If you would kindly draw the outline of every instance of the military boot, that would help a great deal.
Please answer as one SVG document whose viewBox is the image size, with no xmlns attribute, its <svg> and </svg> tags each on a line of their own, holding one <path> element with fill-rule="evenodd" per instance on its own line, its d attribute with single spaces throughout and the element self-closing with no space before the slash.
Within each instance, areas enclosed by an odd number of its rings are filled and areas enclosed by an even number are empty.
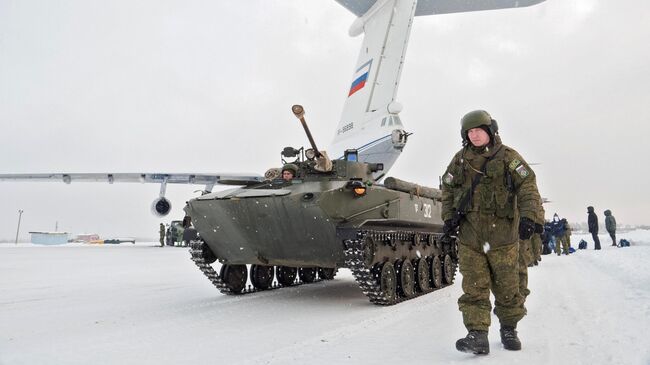
<svg viewBox="0 0 650 365">
<path fill-rule="evenodd" d="M 459 339 L 456 343 L 456 348 L 458 351 L 476 354 L 485 355 L 489 354 L 489 350 L 488 331 L 470 330 L 465 338 Z"/>
<path fill-rule="evenodd" d="M 521 350 L 521 343 L 517 335 L 517 331 L 516 331 L 515 327 L 509 326 L 502 326 L 500 330 L 501 341 L 505 349 L 515 351 Z"/>
</svg>

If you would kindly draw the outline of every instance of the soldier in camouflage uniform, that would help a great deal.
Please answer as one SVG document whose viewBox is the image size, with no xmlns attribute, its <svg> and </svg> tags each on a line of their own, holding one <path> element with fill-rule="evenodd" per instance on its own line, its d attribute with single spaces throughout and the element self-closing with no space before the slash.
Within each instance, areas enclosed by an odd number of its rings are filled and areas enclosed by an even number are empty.
<svg viewBox="0 0 650 365">
<path fill-rule="evenodd" d="M 561 239 L 562 243 L 563 251 L 566 255 L 570 255 L 570 247 L 571 245 L 570 240 L 571 232 L 571 228 L 566 218 L 562 218 L 560 222 L 563 224 L 564 230 L 564 234 Z"/>
<path fill-rule="evenodd" d="M 463 294 L 458 301 L 468 335 L 455 343 L 459 351 L 481 354 L 489 353 L 488 331 L 491 321 L 490 289 L 495 297 L 495 312 L 501 323 L 501 341 L 507 350 L 521 350 L 521 343 L 517 335 L 516 326 L 526 313 L 519 287 L 519 240 L 528 240 L 533 233 L 541 199 L 538 192 L 534 173 L 521 156 L 513 149 L 501 143 L 496 122 L 486 111 L 478 110 L 466 114 L 461 121 L 461 132 L 463 147 L 453 158 L 442 179 L 442 216 L 445 234 L 458 234 L 460 271 L 463 277 L 462 284 Z M 473 190 L 473 181 L 478 175 L 480 179 Z"/>
<path fill-rule="evenodd" d="M 165 227 L 163 223 L 160 223 L 159 227 L 159 231 L 160 239 L 159 237 L 160 243 L 160 247 L 164 247 L 165 231 Z"/>
<path fill-rule="evenodd" d="M 297 176 L 298 172 L 298 168 L 299 167 L 294 164 L 290 163 L 289 164 L 285 164 L 281 170 L 281 176 L 284 181 L 291 181 Z"/>
</svg>

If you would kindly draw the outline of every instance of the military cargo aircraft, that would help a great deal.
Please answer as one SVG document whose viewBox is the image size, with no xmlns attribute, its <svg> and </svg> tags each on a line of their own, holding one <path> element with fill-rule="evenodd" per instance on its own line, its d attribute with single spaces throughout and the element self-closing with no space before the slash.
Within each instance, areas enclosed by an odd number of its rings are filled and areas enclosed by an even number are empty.
<svg viewBox="0 0 650 365">
<path fill-rule="evenodd" d="M 376 181 L 382 179 L 397 159 L 407 142 L 408 134 L 400 117 L 402 106 L 396 97 L 410 33 L 415 16 L 419 16 L 532 6 L 545 0 L 335 0 L 358 17 L 349 28 L 349 36 L 365 35 L 357 60 L 339 123 L 328 151 L 331 158 L 340 159 L 346 149 L 357 149 L 359 162 L 382 163 L 384 168 L 373 175 Z M 230 185 L 244 185 L 264 181 L 263 175 L 249 173 L 171 173 L 167 172 L 103 173 L 82 173 L 56 172 L 32 174 L 0 174 L 0 181 L 59 181 L 69 184 L 73 182 L 96 182 L 119 183 L 123 182 L 160 184 L 160 193 L 151 206 L 151 211 L 157 216 L 165 216 L 171 211 L 171 203 L 165 196 L 167 184 L 185 184 L 204 185 L 204 192 L 210 192 L 215 184 Z"/>
</svg>

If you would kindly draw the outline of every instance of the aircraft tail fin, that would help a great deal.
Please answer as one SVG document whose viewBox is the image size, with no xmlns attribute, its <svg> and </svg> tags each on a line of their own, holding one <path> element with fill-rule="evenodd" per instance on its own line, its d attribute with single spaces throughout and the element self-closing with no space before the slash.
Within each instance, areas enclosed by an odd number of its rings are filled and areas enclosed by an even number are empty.
<svg viewBox="0 0 650 365">
<path fill-rule="evenodd" d="M 351 25 L 350 35 L 365 34 L 340 121 L 336 131 L 330 155 L 334 158 L 342 157 L 344 149 L 353 148 L 359 150 L 359 160 L 367 162 L 382 162 L 386 172 L 396 159 L 406 141 L 406 134 L 402 129 L 402 124 L 398 115 L 402 107 L 395 100 L 417 0 L 382 0 L 376 2 Z"/>
<path fill-rule="evenodd" d="M 349 34 L 353 36 L 365 34 L 343 110 L 332 144 L 329 149 L 331 158 L 341 158 L 346 149 L 357 149 L 360 162 L 384 163 L 384 174 L 388 171 L 399 156 L 406 142 L 408 134 L 404 131 L 402 122 L 399 116 L 402 106 L 395 100 L 413 20 L 417 16 L 533 6 L 546 0 L 335 0 L 358 17 L 350 27 Z M 382 175 L 375 175 L 378 180 Z"/>
</svg>

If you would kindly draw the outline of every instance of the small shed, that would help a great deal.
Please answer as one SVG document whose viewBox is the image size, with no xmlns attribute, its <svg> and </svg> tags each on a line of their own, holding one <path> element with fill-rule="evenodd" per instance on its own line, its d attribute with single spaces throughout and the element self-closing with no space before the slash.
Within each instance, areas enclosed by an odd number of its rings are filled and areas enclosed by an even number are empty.
<svg viewBox="0 0 650 365">
<path fill-rule="evenodd" d="M 68 232 L 29 232 L 31 236 L 31 243 L 37 244 L 50 245 L 55 245 L 64 244 L 68 242 L 68 238 L 69 234 Z"/>
</svg>

